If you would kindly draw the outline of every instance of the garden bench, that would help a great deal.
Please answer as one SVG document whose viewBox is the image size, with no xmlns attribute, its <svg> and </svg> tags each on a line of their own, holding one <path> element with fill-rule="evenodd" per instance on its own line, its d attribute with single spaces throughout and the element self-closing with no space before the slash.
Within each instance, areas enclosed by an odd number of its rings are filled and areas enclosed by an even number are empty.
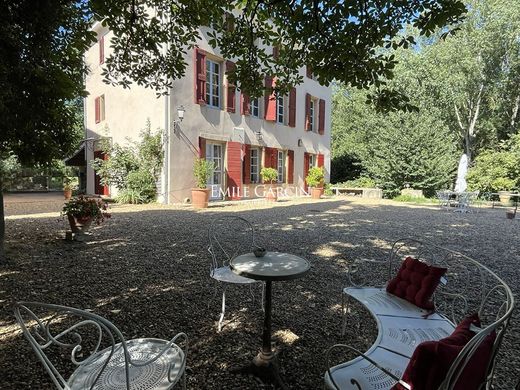
<svg viewBox="0 0 520 390">
<path fill-rule="evenodd" d="M 335 195 L 345 194 L 346 195 L 361 196 L 362 198 L 375 199 L 382 199 L 382 190 L 377 188 L 352 188 L 333 186 L 331 188 Z"/>
<path fill-rule="evenodd" d="M 483 364 L 488 366 L 481 389 L 491 388 L 496 356 L 510 319 L 514 304 L 514 298 L 510 289 L 496 274 L 480 263 L 460 253 L 411 239 L 398 240 L 392 247 L 388 261 L 379 261 L 363 259 L 349 265 L 347 273 L 348 282 L 342 292 L 342 335 L 348 326 L 354 326 L 353 318 L 355 312 L 349 304 L 351 298 L 364 306 L 375 320 L 378 330 L 377 338 L 365 354 L 345 344 L 334 345 L 327 352 L 327 371 L 325 375 L 325 386 L 331 389 L 389 389 L 400 380 L 418 344 L 424 341 L 438 341 L 451 335 L 460 320 L 473 313 L 478 313 L 481 323 L 480 328 L 471 324 L 469 329 L 476 333 L 459 352 L 438 389 L 442 390 L 453 389 L 477 348 L 487 342 L 490 352 L 489 364 L 486 357 Z M 387 292 L 383 284 L 368 287 L 363 282 L 364 276 L 371 280 L 389 281 L 397 272 L 403 259 L 409 256 L 428 264 L 448 269 L 434 293 L 435 311 L 426 311 L 405 300 Z M 353 359 L 331 367 L 330 359 L 334 350 L 336 356 L 340 349 L 345 349 L 357 356 Z M 411 389 L 408 383 L 400 381 L 402 388 Z M 495 340 L 487 336 L 496 332 Z M 363 329 L 361 325 L 357 332 L 361 333 Z"/>
</svg>

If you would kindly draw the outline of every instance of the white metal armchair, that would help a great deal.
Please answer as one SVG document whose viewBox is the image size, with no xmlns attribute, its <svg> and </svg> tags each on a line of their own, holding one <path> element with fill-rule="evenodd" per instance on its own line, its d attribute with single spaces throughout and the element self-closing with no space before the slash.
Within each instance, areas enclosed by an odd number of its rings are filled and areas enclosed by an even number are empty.
<svg viewBox="0 0 520 390">
<path fill-rule="evenodd" d="M 209 242 L 208 250 L 211 254 L 212 260 L 210 268 L 210 277 L 217 282 L 215 288 L 215 295 L 219 286 L 222 286 L 222 301 L 221 312 L 218 324 L 218 330 L 220 333 L 225 314 L 226 302 L 226 289 L 229 284 L 239 285 L 248 285 L 254 302 L 254 295 L 253 286 L 261 284 L 258 281 L 240 276 L 232 272 L 229 266 L 229 262 L 235 257 L 241 254 L 253 251 L 257 246 L 255 242 L 253 225 L 247 220 L 241 217 L 235 216 L 223 216 L 213 221 L 208 230 Z"/>
<path fill-rule="evenodd" d="M 180 381 L 184 390 L 186 386 L 185 373 L 188 341 L 185 333 L 179 333 L 169 341 L 152 338 L 125 340 L 122 334 L 114 325 L 104 318 L 89 312 L 69 307 L 35 302 L 20 302 L 15 304 L 14 311 L 16 319 L 28 341 L 49 374 L 55 386 L 61 390 L 135 390 L 146 389 L 163 390 L 170 389 Z M 70 349 L 71 360 L 75 368 L 67 381 L 58 371 L 53 362 L 63 355 L 63 349 Z M 177 346 L 178 342 L 184 343 L 184 348 Z"/>
</svg>

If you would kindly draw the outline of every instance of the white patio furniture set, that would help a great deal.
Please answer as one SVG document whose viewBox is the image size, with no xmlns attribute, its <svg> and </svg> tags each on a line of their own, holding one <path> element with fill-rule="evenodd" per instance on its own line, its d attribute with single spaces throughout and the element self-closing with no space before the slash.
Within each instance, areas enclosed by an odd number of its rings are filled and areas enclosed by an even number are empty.
<svg viewBox="0 0 520 390">
<path fill-rule="evenodd" d="M 471 211 L 473 206 L 479 195 L 479 191 L 467 192 L 457 192 L 446 190 L 436 191 L 436 195 L 439 202 L 440 208 L 446 210 L 452 210 L 456 212 L 466 213 Z"/>
<path fill-rule="evenodd" d="M 331 347 L 326 354 L 327 368 L 325 375 L 325 386 L 330 389 L 377 390 L 389 389 L 399 383 L 402 389 L 412 389 L 402 375 L 420 342 L 446 339 L 456 328 L 456 324 L 469 313 L 477 312 L 482 323 L 479 327 L 471 325 L 470 330 L 475 334 L 456 356 L 437 390 L 453 389 L 460 377 L 466 375 L 464 370 L 482 345 L 491 341 L 491 355 L 486 361 L 486 368 L 480 389 L 491 389 L 496 358 L 515 303 L 510 289 L 496 274 L 476 261 L 459 253 L 411 239 L 395 242 L 387 261 L 364 259 L 350 263 L 347 274 L 348 284 L 342 289 L 342 331 L 357 326 L 356 333 L 363 332 L 363 326 L 356 325 L 356 311 L 350 300 L 359 302 L 376 321 L 378 333 L 374 344 L 364 353 L 342 343 Z M 28 302 L 21 302 L 15 305 L 15 317 L 28 341 L 49 374 L 55 386 L 62 390 L 105 390 L 170 389 L 179 383 L 185 389 L 188 342 L 186 334 L 179 333 L 169 341 L 151 338 L 135 339 L 126 341 L 121 332 L 107 320 L 90 312 L 63 306 Z M 228 285 L 247 286 L 254 298 L 254 287 L 265 281 L 268 290 L 262 289 L 262 299 L 266 301 L 262 347 L 254 362 L 235 372 L 251 373 L 282 388 L 286 388 L 279 374 L 276 355 L 271 348 L 271 282 L 298 278 L 309 272 L 310 264 L 305 260 L 293 255 L 274 252 L 256 253 L 260 249 L 255 242 L 253 225 L 242 217 L 224 217 L 215 221 L 209 228 L 209 250 L 211 257 L 210 277 L 223 289 L 222 309 L 216 330 L 221 331 L 225 312 L 225 292 Z M 435 310 L 425 310 L 387 291 L 383 284 L 367 286 L 360 281 L 363 276 L 373 281 L 377 274 L 387 281 L 409 260 L 401 261 L 408 255 L 418 261 L 448 269 L 434 295 Z M 54 348 L 68 349 L 74 368 L 68 379 L 62 376 L 47 353 Z M 357 356 L 353 359 L 332 365 L 333 353 L 346 349 Z M 241 249 L 231 245 L 232 241 L 242 243 Z M 230 234 L 227 239 L 223 239 L 222 232 Z"/>
</svg>

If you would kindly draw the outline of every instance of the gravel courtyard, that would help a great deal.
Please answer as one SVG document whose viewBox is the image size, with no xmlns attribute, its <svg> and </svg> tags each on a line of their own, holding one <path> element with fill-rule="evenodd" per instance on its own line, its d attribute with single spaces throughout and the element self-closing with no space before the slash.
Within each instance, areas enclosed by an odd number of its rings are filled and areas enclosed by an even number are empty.
<svg viewBox="0 0 520 390">
<path fill-rule="evenodd" d="M 347 261 L 357 258 L 385 258 L 393 241 L 405 237 L 419 238 L 462 252 L 490 267 L 510 285 L 517 300 L 520 289 L 520 220 L 507 220 L 503 209 L 482 208 L 476 213 L 461 214 L 442 211 L 433 206 L 412 206 L 389 201 L 373 202 L 343 198 L 315 201 L 305 199 L 280 202 L 273 207 L 262 202 L 215 206 L 203 211 L 194 211 L 189 208 L 157 205 L 133 206 L 114 206 L 112 219 L 91 229 L 92 234 L 86 242 L 68 242 L 63 239 L 67 222 L 51 207 L 24 209 L 27 205 L 7 204 L 7 248 L 10 259 L 8 264 L 0 266 L 0 389 L 53 389 L 49 378 L 15 324 L 10 303 L 16 300 L 32 300 L 90 309 L 112 321 L 127 338 L 150 337 L 169 339 L 179 331 L 189 334 L 188 389 L 262 389 L 253 378 L 231 374 L 228 369 L 249 361 L 259 349 L 263 314 L 257 301 L 253 304 L 242 287 L 228 289 L 228 305 L 225 325 L 221 333 L 215 332 L 220 310 L 220 297 L 214 297 L 208 273 L 210 260 L 207 250 L 207 226 L 216 215 L 228 214 L 244 216 L 256 225 L 259 242 L 268 249 L 293 253 L 309 260 L 313 266 L 310 273 L 300 280 L 273 283 L 273 327 L 278 344 L 282 376 L 292 389 L 320 389 L 325 368 L 324 353 L 329 346 L 339 342 L 355 345 L 364 351 L 373 342 L 376 323 L 368 319 L 360 329 L 350 329 L 345 337 L 340 336 L 340 293 Z M 517 310 L 499 355 L 496 386 L 500 389 L 513 389 L 520 375 L 520 324 Z"/>
</svg>

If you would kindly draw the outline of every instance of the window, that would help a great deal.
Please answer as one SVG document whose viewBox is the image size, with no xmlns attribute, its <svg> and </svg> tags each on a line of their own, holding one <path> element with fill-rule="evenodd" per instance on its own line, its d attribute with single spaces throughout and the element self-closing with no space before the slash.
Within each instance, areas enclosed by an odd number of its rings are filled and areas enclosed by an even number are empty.
<svg viewBox="0 0 520 390">
<path fill-rule="evenodd" d="M 315 113 L 315 102 L 312 98 L 310 101 L 309 112 L 309 127 L 310 131 L 314 131 L 315 123 L 314 117 Z"/>
<path fill-rule="evenodd" d="M 250 182 L 253 183 L 258 183 L 259 181 L 259 150 L 257 149 L 251 149 L 250 152 Z"/>
<path fill-rule="evenodd" d="M 105 120 L 105 100 L 104 95 L 98 96 L 100 97 L 95 98 L 95 122 L 98 123 Z"/>
<path fill-rule="evenodd" d="M 284 122 L 284 97 L 282 96 L 278 96 L 277 99 L 277 122 L 283 124 Z"/>
<path fill-rule="evenodd" d="M 278 151 L 278 157 L 277 161 L 278 167 L 277 165 L 278 177 L 278 181 L 279 183 L 283 183 L 285 178 L 285 153 L 282 151 Z"/>
<path fill-rule="evenodd" d="M 252 99 L 250 104 L 251 114 L 253 117 L 257 117 L 257 119 L 260 115 L 259 108 L 259 100 L 257 97 L 256 99 Z"/>
<path fill-rule="evenodd" d="M 308 159 L 309 165 L 309 169 L 315 166 L 316 162 L 315 155 L 311 154 L 310 153 Z"/>
<path fill-rule="evenodd" d="M 206 104 L 212 107 L 220 108 L 220 68 L 221 68 L 219 63 L 210 60 L 206 60 Z"/>
</svg>

